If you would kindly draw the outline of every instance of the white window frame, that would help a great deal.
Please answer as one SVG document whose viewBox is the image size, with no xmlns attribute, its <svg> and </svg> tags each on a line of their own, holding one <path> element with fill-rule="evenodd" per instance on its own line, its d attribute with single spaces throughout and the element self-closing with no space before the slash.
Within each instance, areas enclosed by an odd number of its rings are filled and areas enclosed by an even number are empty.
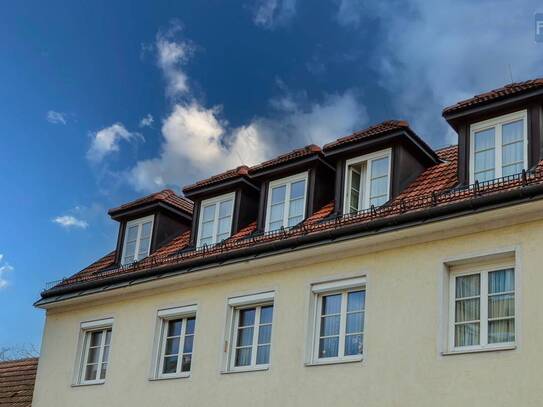
<svg viewBox="0 0 543 407">
<path fill-rule="evenodd" d="M 475 183 L 475 133 L 489 129 L 494 127 L 495 141 L 494 149 L 495 155 L 495 178 L 498 178 L 502 177 L 502 125 L 521 120 L 523 120 L 523 160 L 524 158 L 523 169 L 528 169 L 528 139 L 527 110 L 520 111 L 504 115 L 487 120 L 475 123 L 470 125 L 470 156 L 469 158 L 470 184 Z"/>
<path fill-rule="evenodd" d="M 123 249 L 121 259 L 121 263 L 124 265 L 132 263 L 125 263 L 124 258 L 125 258 L 127 242 L 128 232 L 129 228 L 138 225 L 138 230 L 136 239 L 136 243 L 133 262 L 138 261 L 148 256 L 149 256 L 151 246 L 153 237 L 154 221 L 154 215 L 150 215 L 145 217 L 132 220 L 126 223 L 124 234 L 123 243 Z M 141 233 L 143 228 L 143 224 L 147 223 L 147 222 L 151 221 L 151 233 L 148 247 L 146 251 L 146 255 L 140 258 L 139 254 Z"/>
<path fill-rule="evenodd" d="M 92 385 L 105 383 L 106 379 L 100 379 L 100 376 L 103 363 L 103 355 L 107 331 L 111 330 L 109 349 L 109 357 L 107 362 L 106 377 L 111 363 L 112 346 L 113 336 L 113 318 L 106 318 L 108 319 L 90 321 L 81 323 L 80 328 L 80 345 L 78 367 L 74 385 Z M 102 332 L 102 336 L 100 345 L 100 349 L 98 357 L 97 372 L 96 379 L 92 380 L 85 380 L 85 374 L 90 347 L 90 339 L 93 332 Z"/>
<path fill-rule="evenodd" d="M 465 264 L 461 266 L 454 266 L 449 269 L 449 291 L 448 295 L 449 299 L 448 310 L 448 353 L 458 353 L 478 351 L 508 349 L 516 347 L 519 333 L 518 307 L 519 305 L 518 270 L 513 259 L 512 261 L 494 262 L 490 262 L 487 264 Z M 488 274 L 495 271 L 505 270 L 506 269 L 514 269 L 514 274 L 515 288 L 514 292 L 515 312 L 513 317 L 515 324 L 515 341 L 488 344 Z M 455 346 L 455 332 L 456 292 L 456 278 L 460 276 L 476 275 L 480 274 L 480 297 L 479 334 L 480 344 L 467 346 Z"/>
<path fill-rule="evenodd" d="M 198 226 L 198 232 L 197 247 L 201 246 L 201 238 L 203 218 L 204 207 L 212 205 L 215 205 L 215 211 L 213 219 L 214 225 L 213 223 L 212 245 L 218 243 L 217 241 L 219 218 L 220 203 L 231 200 L 232 202 L 232 209 L 230 215 L 230 233 L 229 237 L 231 236 L 232 230 L 233 215 L 235 202 L 235 192 L 225 194 L 201 201 L 200 206 Z"/>
<path fill-rule="evenodd" d="M 192 368 L 194 360 L 194 355 L 196 335 L 197 317 L 197 305 L 189 305 L 187 306 L 163 309 L 159 310 L 157 314 L 158 320 L 158 348 L 156 352 L 157 358 L 155 361 L 155 370 L 151 379 L 166 379 L 190 377 L 192 372 Z M 167 328 L 170 321 L 179 319 L 183 319 L 181 333 L 179 342 L 180 350 L 178 356 L 178 360 L 176 372 L 172 373 L 163 373 L 163 367 L 167 335 Z M 191 355 L 191 369 L 187 372 L 182 372 L 181 367 L 184 348 L 184 343 L 186 331 L 187 320 L 193 317 L 196 319 L 195 324 L 195 329 L 193 334 L 193 345 Z"/>
<path fill-rule="evenodd" d="M 369 190 L 371 179 L 371 163 L 376 160 L 384 158 L 388 158 L 388 172 L 387 195 L 387 202 L 390 198 L 390 194 L 392 159 L 392 150 L 391 148 L 356 157 L 346 160 L 346 163 L 344 177 L 344 203 L 343 214 L 350 214 L 350 186 L 351 180 L 349 168 L 352 165 L 360 164 L 366 161 L 366 171 L 361 176 L 361 180 L 364 184 L 362 188 L 359 191 L 359 201 L 358 203 L 359 211 L 370 208 L 370 190 Z"/>
<path fill-rule="evenodd" d="M 308 171 L 276 180 L 270 182 L 268 187 L 267 196 L 266 218 L 265 227 L 265 232 L 270 231 L 270 224 L 272 189 L 285 185 L 286 186 L 284 207 L 283 214 L 283 227 L 288 228 L 288 217 L 290 206 L 290 201 L 291 185 L 296 182 L 301 181 L 305 181 L 304 202 L 302 214 L 304 221 L 306 216 L 308 189 Z"/>
<path fill-rule="evenodd" d="M 266 370 L 271 366 L 273 336 L 274 334 L 275 314 L 275 291 L 267 292 L 230 298 L 228 299 L 229 313 L 230 314 L 228 331 L 224 349 L 227 355 L 225 364 L 226 370 L 222 373 Z M 236 346 L 240 311 L 249 308 L 256 308 L 253 335 L 251 358 L 251 364 L 247 366 L 235 366 Z M 272 332 L 269 345 L 270 347 L 269 362 L 266 364 L 256 364 L 258 341 L 260 322 L 260 312 L 261 308 L 269 305 L 273 306 L 272 320 L 271 324 L 272 328 Z"/>
<path fill-rule="evenodd" d="M 362 354 L 344 356 L 345 335 L 346 331 L 347 299 L 348 293 L 355 291 L 364 291 L 367 293 L 367 284 L 366 277 L 355 277 L 351 278 L 338 280 L 314 284 L 311 287 L 312 297 L 311 320 L 312 318 L 311 330 L 311 350 L 308 365 L 320 365 L 362 361 L 366 352 L 366 317 L 367 309 L 366 305 L 364 306 L 363 337 L 363 347 Z M 319 355 L 320 328 L 321 322 L 322 297 L 335 294 L 342 294 L 339 341 L 338 353 L 338 357 L 320 358 Z"/>
</svg>

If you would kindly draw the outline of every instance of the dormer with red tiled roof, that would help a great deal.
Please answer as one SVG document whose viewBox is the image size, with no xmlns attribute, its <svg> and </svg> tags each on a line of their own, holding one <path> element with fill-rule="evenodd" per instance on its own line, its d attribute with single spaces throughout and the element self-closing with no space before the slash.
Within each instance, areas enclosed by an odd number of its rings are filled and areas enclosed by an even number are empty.
<svg viewBox="0 0 543 407">
<path fill-rule="evenodd" d="M 190 229 L 192 219 L 193 203 L 189 200 L 176 194 L 172 189 L 166 189 L 111 209 L 107 212 L 112 218 L 120 223 L 117 248 L 112 257 L 112 266 L 119 265 L 126 265 L 143 259 L 183 232 Z"/>
<path fill-rule="evenodd" d="M 517 173 L 522 170 L 529 170 L 535 167 L 543 157 L 543 77 L 531 80 L 509 84 L 493 90 L 479 94 L 443 109 L 443 116 L 458 134 L 458 177 L 461 184 L 466 185 L 476 181 L 480 182 Z"/>
<path fill-rule="evenodd" d="M 439 159 L 433 150 L 411 129 L 406 121 L 400 120 L 389 120 L 340 138 L 323 146 L 324 155 L 336 167 L 335 198 L 336 205 L 335 212 L 340 214 L 356 212 L 374 206 L 380 206 L 387 203 L 403 191 L 424 170 L 438 163 Z"/>
</svg>

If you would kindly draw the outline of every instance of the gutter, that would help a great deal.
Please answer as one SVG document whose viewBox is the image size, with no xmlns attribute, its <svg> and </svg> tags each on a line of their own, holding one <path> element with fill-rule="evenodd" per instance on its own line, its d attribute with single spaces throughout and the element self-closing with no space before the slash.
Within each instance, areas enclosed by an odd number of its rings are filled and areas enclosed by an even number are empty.
<svg viewBox="0 0 543 407">
<path fill-rule="evenodd" d="M 509 206 L 536 199 L 543 199 L 543 184 L 536 184 L 522 187 L 507 191 L 476 197 L 453 203 L 414 211 L 395 216 L 318 232 L 243 248 L 220 254 L 214 255 L 212 259 L 205 257 L 200 257 L 185 261 L 182 265 L 172 264 L 145 270 L 108 277 L 100 280 L 81 282 L 69 286 L 52 288 L 41 293 L 42 299 L 37 301 L 34 305 L 39 306 L 52 301 L 43 301 L 52 297 L 73 293 L 77 296 L 85 294 L 84 291 L 100 288 L 104 288 L 108 285 L 126 283 L 131 284 L 136 280 L 151 278 L 157 278 L 169 273 L 176 274 L 186 274 L 221 265 L 227 262 L 237 263 L 270 255 L 278 254 L 282 251 L 301 249 L 328 244 L 338 241 L 350 240 L 374 234 L 378 234 L 431 222 L 464 216 L 473 212 L 490 210 Z"/>
</svg>

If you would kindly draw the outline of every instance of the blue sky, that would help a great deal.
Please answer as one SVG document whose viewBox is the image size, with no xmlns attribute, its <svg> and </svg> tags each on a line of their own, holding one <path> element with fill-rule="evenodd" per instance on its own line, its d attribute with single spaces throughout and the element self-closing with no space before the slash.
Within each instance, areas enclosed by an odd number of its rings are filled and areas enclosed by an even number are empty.
<svg viewBox="0 0 543 407">
<path fill-rule="evenodd" d="M 540 11 L 536 1 L 469 1 L 439 2 L 431 1 L 290 0 L 104 1 L 83 2 L 49 1 L 4 2 L 0 7 L 0 176 L 2 223 L 0 238 L 0 347 L 40 343 L 44 313 L 31 307 L 45 283 L 74 273 L 113 248 L 118 226 L 107 217 L 106 209 L 167 186 L 179 189 L 195 180 L 243 163 L 251 164 L 299 146 L 325 142 L 384 119 L 407 119 L 418 133 L 435 148 L 457 142 L 439 115 L 445 105 L 506 83 L 543 76 L 543 44 L 534 42 L 534 13 Z"/>
</svg>

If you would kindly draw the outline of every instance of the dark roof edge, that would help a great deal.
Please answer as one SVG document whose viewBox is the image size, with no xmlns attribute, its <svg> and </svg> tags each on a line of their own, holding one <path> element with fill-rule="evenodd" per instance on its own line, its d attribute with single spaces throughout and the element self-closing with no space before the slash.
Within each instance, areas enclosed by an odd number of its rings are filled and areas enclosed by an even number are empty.
<svg viewBox="0 0 543 407">
<path fill-rule="evenodd" d="M 169 272 L 183 273 L 194 272 L 200 269 L 220 265 L 229 260 L 246 261 L 248 256 L 253 259 L 264 254 L 276 254 L 281 250 L 310 247 L 316 245 L 326 244 L 340 240 L 347 240 L 415 226 L 419 224 L 464 216 L 477 211 L 486 211 L 543 198 L 543 184 L 535 184 L 493 194 L 480 196 L 446 205 L 432 207 L 425 210 L 416 211 L 344 227 L 262 244 L 216 255 L 211 258 L 203 257 L 192 259 L 184 263 L 181 267 L 177 264 L 173 264 L 121 275 L 114 276 L 100 280 L 77 283 L 70 286 L 52 288 L 41 293 L 42 299 L 37 301 L 34 305 L 39 306 L 49 302 L 45 299 L 57 296 L 77 292 L 79 297 L 82 291 L 94 289 L 113 284 L 128 282 L 132 284 L 135 280 L 159 276 Z"/>
<path fill-rule="evenodd" d="M 192 214 L 177 207 L 171 204 L 166 201 L 158 201 L 156 202 L 150 202 L 137 207 L 129 208 L 122 210 L 108 211 L 109 216 L 114 220 L 118 220 L 122 218 L 150 210 L 158 208 L 162 208 L 169 211 L 174 213 L 188 220 L 192 220 Z"/>
<path fill-rule="evenodd" d="M 542 96 L 543 94 L 543 89 L 537 89 L 533 90 L 529 90 L 509 97 L 505 96 L 488 101 L 484 101 L 475 105 L 467 106 L 464 108 L 460 108 L 449 113 L 444 110 L 443 109 L 442 116 L 448 121 L 480 112 L 489 109 L 497 108 L 533 97 Z"/>
</svg>

